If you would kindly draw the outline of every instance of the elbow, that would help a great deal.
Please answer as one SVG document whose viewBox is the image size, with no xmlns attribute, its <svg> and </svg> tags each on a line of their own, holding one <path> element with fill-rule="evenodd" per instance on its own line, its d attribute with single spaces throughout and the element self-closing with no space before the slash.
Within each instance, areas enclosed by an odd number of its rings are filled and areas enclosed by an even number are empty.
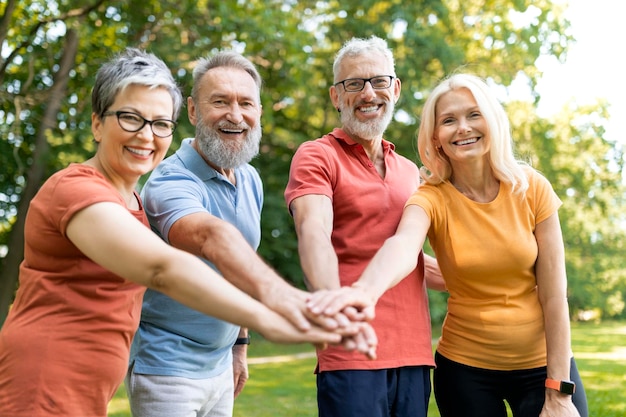
<svg viewBox="0 0 626 417">
<path fill-rule="evenodd" d="M 166 268 L 160 265 L 149 268 L 147 271 L 146 281 L 143 284 L 147 287 L 165 294 L 169 294 L 170 281 L 166 272 Z"/>
<path fill-rule="evenodd" d="M 227 254 L 241 249 L 236 246 L 245 241 L 240 231 L 233 225 L 225 221 L 220 221 L 218 227 L 213 227 L 204 235 L 200 241 L 196 252 L 189 252 L 205 259 L 214 264 L 218 264 Z"/>
</svg>

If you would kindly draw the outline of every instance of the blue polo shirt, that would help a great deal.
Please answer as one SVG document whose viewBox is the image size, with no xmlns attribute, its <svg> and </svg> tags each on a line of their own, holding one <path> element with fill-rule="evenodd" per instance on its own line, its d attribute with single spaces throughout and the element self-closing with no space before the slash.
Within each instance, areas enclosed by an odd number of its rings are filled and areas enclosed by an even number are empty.
<svg viewBox="0 0 626 417">
<path fill-rule="evenodd" d="M 200 212 L 207 212 L 236 226 L 251 246 L 256 250 L 260 243 L 260 219 L 263 200 L 262 182 L 255 168 L 248 164 L 235 169 L 237 187 L 208 165 L 191 145 L 192 138 L 184 139 L 177 152 L 163 161 L 153 172 L 144 186 L 141 195 L 152 229 L 166 241 L 171 227 L 176 221 L 187 215 Z M 144 297 L 140 324 L 132 345 L 130 363 L 135 373 L 184 377 L 194 379 L 211 377 L 220 374 L 232 365 L 232 346 L 239 332 L 239 327 L 203 314 L 189 308 L 157 291 L 149 289 Z M 217 271 L 214 265 L 203 259 L 210 266 Z"/>
</svg>

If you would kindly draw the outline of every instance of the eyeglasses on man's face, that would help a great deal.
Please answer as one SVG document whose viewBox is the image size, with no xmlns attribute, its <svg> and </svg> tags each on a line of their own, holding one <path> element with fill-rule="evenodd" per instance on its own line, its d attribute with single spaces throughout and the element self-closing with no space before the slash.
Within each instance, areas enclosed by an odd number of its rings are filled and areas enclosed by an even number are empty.
<svg viewBox="0 0 626 417">
<path fill-rule="evenodd" d="M 139 132 L 146 124 L 150 125 L 152 133 L 156 136 L 161 138 L 165 138 L 172 135 L 177 125 L 174 121 L 167 119 L 161 119 L 149 120 L 134 112 L 122 111 L 108 111 L 103 114 L 103 117 L 115 115 L 119 125 L 122 129 L 128 132 Z"/>
<path fill-rule="evenodd" d="M 348 92 L 358 92 L 363 90 L 368 81 L 373 89 L 386 89 L 391 86 L 392 82 L 395 77 L 390 75 L 380 75 L 369 78 L 352 78 L 343 80 L 338 82 L 334 84 L 336 86 L 340 84 L 343 85 L 344 90 Z"/>
</svg>

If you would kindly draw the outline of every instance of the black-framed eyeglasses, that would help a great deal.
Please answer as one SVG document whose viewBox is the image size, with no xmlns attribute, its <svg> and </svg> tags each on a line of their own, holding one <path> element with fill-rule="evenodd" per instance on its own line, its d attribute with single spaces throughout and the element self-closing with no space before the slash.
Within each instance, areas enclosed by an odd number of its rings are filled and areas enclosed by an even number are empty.
<svg viewBox="0 0 626 417">
<path fill-rule="evenodd" d="M 122 129 L 128 132 L 139 132 L 146 124 L 150 125 L 151 130 L 155 136 L 162 138 L 166 138 L 172 135 L 177 125 L 174 121 L 167 119 L 161 119 L 149 120 L 134 112 L 122 111 L 108 111 L 103 114 L 103 117 L 115 115 L 119 125 Z"/>
<path fill-rule="evenodd" d="M 386 89 L 390 87 L 395 76 L 387 75 L 380 75 L 369 78 L 352 78 L 343 80 L 338 82 L 334 84 L 336 86 L 340 84 L 343 85 L 345 91 L 350 92 L 357 92 L 362 91 L 368 81 L 373 89 Z"/>
</svg>

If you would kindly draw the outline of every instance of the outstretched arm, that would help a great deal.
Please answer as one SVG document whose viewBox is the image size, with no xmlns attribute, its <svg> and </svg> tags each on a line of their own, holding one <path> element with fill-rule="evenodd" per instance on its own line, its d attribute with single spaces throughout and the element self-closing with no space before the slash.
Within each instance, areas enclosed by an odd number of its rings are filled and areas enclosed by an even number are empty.
<svg viewBox="0 0 626 417">
<path fill-rule="evenodd" d="M 418 256 L 424 242 L 430 221 L 425 211 L 420 206 L 410 205 L 405 208 L 400 222 L 395 234 L 388 238 L 372 259 L 359 279 L 350 287 L 345 287 L 339 290 L 315 294 L 309 303 L 309 307 L 315 312 L 322 312 L 326 314 L 331 314 L 342 309 L 346 306 L 351 305 L 361 308 L 372 307 L 386 290 L 394 286 L 410 273 L 417 266 Z"/>
<path fill-rule="evenodd" d="M 338 259 L 331 240 L 334 216 L 331 199 L 325 195 L 309 194 L 294 199 L 289 206 L 294 219 L 295 227 L 298 238 L 298 251 L 307 286 L 312 292 L 340 289 L 340 283 Z M 335 318 L 338 322 L 355 321 L 370 321 L 374 315 L 373 305 L 367 306 L 357 310 L 353 305 L 345 305 L 343 309 L 339 309 L 328 315 L 324 314 L 319 310 L 308 310 L 315 316 L 329 316 Z M 367 350 L 370 357 L 374 357 L 377 340 L 375 333 L 367 323 L 362 323 L 362 329 L 353 337 L 344 338 L 344 346 L 349 349 L 356 348 L 360 351 Z"/>
<path fill-rule="evenodd" d="M 208 260 L 214 264 L 225 278 L 237 287 L 281 314 L 302 330 L 310 328 L 310 319 L 317 324 L 332 330 L 338 328 L 338 322 L 325 316 L 307 317 L 306 301 L 309 294 L 294 287 L 286 281 L 258 255 L 235 226 L 207 212 L 197 212 L 183 217 L 174 223 L 170 229 L 168 239 L 171 245 Z"/>
<path fill-rule="evenodd" d="M 168 245 L 149 229 L 134 218 L 124 207 L 114 203 L 96 203 L 76 213 L 67 226 L 67 236 L 86 256 L 110 271 L 130 281 L 155 289 L 188 306 L 205 314 L 255 330 L 271 341 L 287 343 L 309 342 L 319 344 L 340 342 L 342 336 L 313 326 L 304 333 L 280 315 L 241 291 L 225 280 L 195 256 Z"/>
<path fill-rule="evenodd" d="M 336 289 L 340 287 L 340 282 L 338 268 L 338 260 L 331 239 L 334 217 L 331 199 L 324 195 L 311 194 L 296 198 L 291 202 L 290 209 L 293 216 L 298 242 L 298 249 L 301 265 L 305 276 L 307 287 L 312 291 L 323 289 Z"/>
</svg>

